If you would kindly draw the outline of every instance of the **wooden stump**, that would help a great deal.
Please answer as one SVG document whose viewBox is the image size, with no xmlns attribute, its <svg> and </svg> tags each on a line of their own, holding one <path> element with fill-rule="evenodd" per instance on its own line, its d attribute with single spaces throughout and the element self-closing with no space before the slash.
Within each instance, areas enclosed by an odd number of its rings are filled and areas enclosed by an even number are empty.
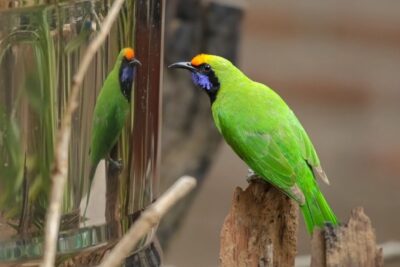
<svg viewBox="0 0 400 267">
<path fill-rule="evenodd" d="M 236 188 L 233 199 L 231 209 L 224 222 L 221 232 L 220 267 L 249 267 L 278 266 L 282 267 L 289 266 L 294 266 L 295 258 L 297 250 L 298 206 L 295 202 L 269 184 L 262 182 L 252 182 L 244 192 L 241 188 Z"/>
<path fill-rule="evenodd" d="M 323 266 L 330 267 L 348 267 L 352 266 L 375 267 L 379 267 L 383 266 L 383 256 L 382 249 L 377 247 L 375 234 L 370 220 L 365 214 L 362 208 L 355 208 L 352 212 L 348 223 L 338 228 L 334 228 L 330 226 L 326 226 L 324 229 L 315 231 L 312 240 L 312 252 L 311 267 L 318 267 Z"/>
</svg>

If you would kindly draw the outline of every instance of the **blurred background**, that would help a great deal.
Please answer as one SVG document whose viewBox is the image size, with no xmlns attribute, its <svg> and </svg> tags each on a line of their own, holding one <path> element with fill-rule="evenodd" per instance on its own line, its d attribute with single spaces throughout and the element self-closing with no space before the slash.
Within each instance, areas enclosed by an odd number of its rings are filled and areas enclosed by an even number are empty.
<svg viewBox="0 0 400 267">
<path fill-rule="evenodd" d="M 325 170 L 331 182 L 331 186 L 321 184 L 321 188 L 335 212 L 343 222 L 347 221 L 351 209 L 361 205 L 372 221 L 379 243 L 400 240 L 400 139 L 400 74 L 400 3 L 391 1 L 320 1 L 316 0 L 284 1 L 255 1 L 172 1 L 167 5 L 166 40 L 165 54 L 167 63 L 190 59 L 199 52 L 215 53 L 231 58 L 250 78 L 268 85 L 278 92 L 294 110 L 313 141 Z M 189 75 L 185 73 L 172 73 L 166 69 L 165 73 L 163 150 L 161 176 L 163 189 L 171 183 L 170 178 L 185 173 L 195 174 L 201 183 L 197 192 L 187 200 L 178 212 L 185 215 L 182 220 L 167 218 L 160 229 L 160 238 L 165 250 L 165 265 L 170 266 L 218 266 L 218 261 L 220 229 L 228 212 L 235 187 L 246 187 L 247 167 L 220 138 L 212 122 L 207 96 L 198 90 L 191 88 Z M 300 218 L 298 249 L 299 255 L 308 254 L 310 239 Z M 399 261 L 386 266 L 398 266 Z"/>
<path fill-rule="evenodd" d="M 159 155 L 158 100 L 158 83 L 160 59 L 165 58 L 165 66 L 173 62 L 187 60 L 201 52 L 215 54 L 228 58 L 242 69 L 250 78 L 268 85 L 278 92 L 293 109 L 309 134 L 318 152 L 323 166 L 331 181 L 331 186 L 321 185 L 321 189 L 339 218 L 345 223 L 353 207 L 362 206 L 372 221 L 379 242 L 400 241 L 400 139 L 400 74 L 400 2 L 363 0 L 348 1 L 342 0 L 328 2 L 317 0 L 288 1 L 240 0 L 152 0 L 132 0 L 124 10 L 104 49 L 98 56 L 85 83 L 85 102 L 77 114 L 90 118 L 98 90 L 120 47 L 134 45 L 147 73 L 138 81 L 134 99 L 147 115 L 135 112 L 134 128 L 140 132 L 140 138 L 131 134 L 129 126 L 125 131 L 123 140 L 135 140 L 140 146 L 121 145 L 121 153 L 127 157 L 133 155 L 134 180 L 126 179 L 119 185 L 109 178 L 111 189 L 140 190 L 139 199 L 133 211 L 141 211 L 179 177 L 188 174 L 197 178 L 200 186 L 164 218 L 157 235 L 163 249 L 165 266 L 186 267 L 218 266 L 219 240 L 220 229 L 229 210 L 234 189 L 238 186 L 246 188 L 247 167 L 224 142 L 213 124 L 208 96 L 194 87 L 187 72 L 164 69 L 162 140 L 161 156 Z M 18 157 L 18 179 L 3 170 L 9 168 L 8 162 L 3 163 L 0 175 L 10 177 L 8 187 L 0 186 L 0 197 L 11 196 L 10 204 L 16 195 L 8 189 L 20 190 L 29 186 L 23 173 L 30 173 L 36 177 L 48 179 L 55 130 L 66 98 L 72 74 L 93 34 L 98 30 L 97 25 L 107 12 L 109 1 L 80 1 L 61 5 L 56 9 L 41 5 L 38 9 L 31 4 L 40 5 L 41 1 L 0 0 L 0 11 L 22 7 L 18 10 L 5 11 L 0 16 L 0 59 L 6 59 L 0 68 L 3 75 L 1 95 L 8 94 L 23 104 L 16 105 L 5 97 L 0 98 L 10 111 L 19 108 L 20 113 L 8 112 L 8 117 L 19 115 L 26 134 L 35 137 L 33 151 L 46 160 L 23 160 L 22 153 Z M 76 196 L 65 209 L 73 215 L 66 223 L 78 228 L 79 203 L 83 194 L 80 184 L 82 160 L 71 153 L 76 184 L 70 182 L 69 187 Z M 47 201 L 31 201 L 40 208 L 32 208 L 24 201 L 22 216 L 17 216 L 18 205 L 4 205 L 14 211 L 11 217 L 30 224 L 20 224 L 19 233 L 30 233 L 29 226 L 34 217 L 25 216 L 35 210 L 43 222 Z M 81 157 L 87 157 L 88 146 L 80 145 L 86 142 L 79 130 L 88 135 L 86 120 L 77 119 L 73 136 L 73 151 L 82 151 Z M 118 221 L 116 214 L 103 215 L 103 211 L 115 211 L 119 197 L 113 197 L 110 206 L 93 199 L 91 213 L 105 219 Z M 300 217 L 298 255 L 309 254 L 310 238 Z M 8 231 L 13 226 L 0 219 L 0 240 L 13 235 L 16 230 Z M 106 185 L 95 181 L 93 195 L 105 201 Z M 155 266 L 161 258 L 142 251 L 146 256 L 134 256 L 131 260 L 135 266 L 137 258 L 152 259 Z M 42 120 L 39 128 L 31 127 L 25 115 Z M 36 94 L 21 99 L 18 92 L 26 89 Z M 13 49 L 3 40 L 4 36 L 12 36 L 7 41 L 22 46 Z M 48 180 L 41 180 L 39 188 L 47 192 Z M 165 32 L 164 56 L 161 52 L 163 28 Z M 58 98 L 59 108 L 52 110 L 53 105 L 41 105 L 55 102 Z M 45 129 L 44 137 L 36 136 L 37 129 Z M 385 266 L 400 266 L 400 261 L 393 261 Z M 14 38 L 14 32 L 22 33 L 22 39 Z M 161 24 L 165 2 L 165 25 Z M 158 243 L 148 248 L 158 252 Z M 15 145 L 11 147 L 19 151 L 18 137 Z M 29 112 L 36 107 L 41 113 Z M 67 40 L 71 50 L 64 48 Z M 134 147 L 133 152 L 122 151 Z M 34 196 L 47 196 L 36 192 Z M 37 62 L 44 64 L 37 68 Z M 28 165 L 26 170 L 19 167 Z"/>
</svg>

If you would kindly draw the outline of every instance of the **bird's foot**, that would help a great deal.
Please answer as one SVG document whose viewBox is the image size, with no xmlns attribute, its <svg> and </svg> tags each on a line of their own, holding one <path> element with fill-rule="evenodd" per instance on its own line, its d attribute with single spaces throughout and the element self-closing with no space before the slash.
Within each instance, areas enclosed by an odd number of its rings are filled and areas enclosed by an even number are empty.
<svg viewBox="0 0 400 267">
<path fill-rule="evenodd" d="M 110 157 L 108 159 L 110 166 L 111 167 L 120 171 L 123 169 L 123 164 L 122 159 L 115 160 Z"/>
<path fill-rule="evenodd" d="M 247 179 L 249 179 L 251 177 L 256 175 L 254 171 L 250 168 L 248 168 Z"/>
<path fill-rule="evenodd" d="M 256 181 L 260 182 L 258 181 L 264 181 L 261 177 L 256 174 L 253 170 L 249 168 L 248 170 L 247 179 L 246 179 L 248 183 L 254 182 Z"/>
<path fill-rule="evenodd" d="M 258 175 L 255 175 L 247 177 L 247 179 L 246 179 L 248 183 L 257 182 L 265 182 L 265 180 L 259 176 Z"/>
</svg>

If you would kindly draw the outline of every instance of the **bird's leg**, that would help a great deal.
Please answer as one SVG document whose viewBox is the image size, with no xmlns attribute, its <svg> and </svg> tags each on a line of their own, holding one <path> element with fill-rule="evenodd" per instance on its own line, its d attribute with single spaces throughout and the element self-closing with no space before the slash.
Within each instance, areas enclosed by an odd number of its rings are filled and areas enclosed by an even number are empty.
<svg viewBox="0 0 400 267">
<path fill-rule="evenodd" d="M 248 183 L 250 183 L 256 181 L 264 181 L 264 179 L 263 179 L 259 176 L 250 168 L 248 170 L 247 179 L 246 179 Z"/>
<path fill-rule="evenodd" d="M 256 175 L 254 171 L 250 168 L 248 168 L 247 179 L 251 178 L 251 177 Z"/>
<path fill-rule="evenodd" d="M 112 167 L 120 171 L 121 170 L 123 169 L 123 164 L 122 159 L 115 160 L 111 157 L 108 154 L 107 158 L 108 162 L 112 165 Z"/>
</svg>

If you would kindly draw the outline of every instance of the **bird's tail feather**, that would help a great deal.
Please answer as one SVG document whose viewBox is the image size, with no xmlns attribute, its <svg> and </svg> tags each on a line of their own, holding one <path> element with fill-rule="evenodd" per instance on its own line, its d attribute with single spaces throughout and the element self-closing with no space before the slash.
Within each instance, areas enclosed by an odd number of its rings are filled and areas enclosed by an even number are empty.
<svg viewBox="0 0 400 267">
<path fill-rule="evenodd" d="M 312 234 L 315 227 L 323 227 L 325 223 L 330 223 L 336 225 L 339 223 L 336 216 L 332 210 L 324 197 L 321 192 L 317 189 L 313 194 L 306 198 L 306 203 L 300 207 L 309 233 Z"/>
</svg>

